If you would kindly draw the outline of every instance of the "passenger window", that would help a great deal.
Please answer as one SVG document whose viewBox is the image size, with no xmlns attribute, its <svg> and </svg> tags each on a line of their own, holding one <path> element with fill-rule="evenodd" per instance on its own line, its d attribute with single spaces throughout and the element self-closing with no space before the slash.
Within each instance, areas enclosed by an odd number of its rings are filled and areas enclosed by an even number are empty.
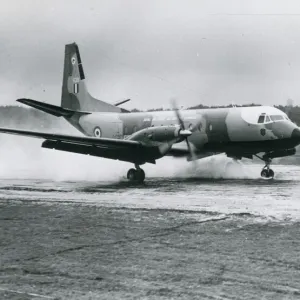
<svg viewBox="0 0 300 300">
<path fill-rule="evenodd" d="M 265 115 L 260 115 L 258 121 L 258 123 L 264 123 L 265 117 Z"/>
</svg>

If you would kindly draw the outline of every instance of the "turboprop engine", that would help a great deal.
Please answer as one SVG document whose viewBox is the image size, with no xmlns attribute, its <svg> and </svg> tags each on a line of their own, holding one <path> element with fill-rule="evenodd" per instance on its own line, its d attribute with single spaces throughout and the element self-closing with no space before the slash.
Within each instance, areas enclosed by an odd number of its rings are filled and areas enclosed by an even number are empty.
<svg viewBox="0 0 300 300">
<path fill-rule="evenodd" d="M 130 138 L 130 140 L 133 140 L 142 142 L 147 144 L 148 143 L 154 144 L 159 143 L 167 143 L 167 144 L 171 143 L 171 145 L 175 143 L 180 142 L 185 139 L 193 133 L 189 130 L 184 129 L 177 125 L 169 125 L 167 126 L 161 126 L 149 127 L 141 130 L 133 134 Z"/>
<path fill-rule="evenodd" d="M 187 139 L 192 133 L 190 130 L 187 130 L 178 125 L 170 125 L 168 126 L 161 126 L 149 127 L 141 130 L 133 134 L 129 139 L 132 140 L 138 141 L 146 145 L 152 146 L 156 146 L 158 151 L 155 158 L 156 159 L 165 155 L 171 148 L 174 143 L 180 142 Z"/>
</svg>

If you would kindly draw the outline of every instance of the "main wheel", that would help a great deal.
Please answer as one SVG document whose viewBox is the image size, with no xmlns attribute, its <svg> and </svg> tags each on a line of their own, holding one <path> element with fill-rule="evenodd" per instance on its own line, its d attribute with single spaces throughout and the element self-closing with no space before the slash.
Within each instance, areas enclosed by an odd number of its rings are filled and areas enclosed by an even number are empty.
<svg viewBox="0 0 300 300">
<path fill-rule="evenodd" d="M 140 169 L 136 170 L 136 180 L 141 183 L 142 182 L 145 180 L 145 173 L 143 169 Z"/>
<path fill-rule="evenodd" d="M 137 170 L 132 168 L 128 170 L 127 174 L 127 178 L 129 181 L 133 181 L 136 180 L 136 176 Z"/>
<path fill-rule="evenodd" d="M 145 171 L 144 173 L 143 169 L 136 169 L 138 170 L 131 168 L 133 169 L 130 169 L 127 173 L 127 177 L 129 181 L 134 182 L 142 183 L 144 181 L 145 177 Z"/>
</svg>

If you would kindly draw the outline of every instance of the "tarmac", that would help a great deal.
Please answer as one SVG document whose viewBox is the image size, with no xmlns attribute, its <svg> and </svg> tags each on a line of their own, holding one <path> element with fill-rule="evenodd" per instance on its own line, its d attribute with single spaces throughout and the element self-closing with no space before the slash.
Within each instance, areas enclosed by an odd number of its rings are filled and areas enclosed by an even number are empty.
<svg viewBox="0 0 300 300">
<path fill-rule="evenodd" d="M 218 214 L 213 212 L 159 208 L 143 208 L 111 207 L 91 204 L 85 205 L 79 203 L 30 201 L 18 198 L 18 200 L 4 199 L 0 200 L 0 299 L 7 299 L 191 299 L 300 299 L 300 260 L 299 256 L 300 244 L 299 222 L 280 222 L 271 219 L 261 220 L 249 213 Z"/>
</svg>

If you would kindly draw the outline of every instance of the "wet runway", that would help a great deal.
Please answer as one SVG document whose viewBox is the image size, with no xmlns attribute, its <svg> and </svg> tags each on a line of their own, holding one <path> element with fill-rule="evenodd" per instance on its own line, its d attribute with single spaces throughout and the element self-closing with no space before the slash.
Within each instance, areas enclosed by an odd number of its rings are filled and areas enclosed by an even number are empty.
<svg viewBox="0 0 300 300">
<path fill-rule="evenodd" d="M 149 175 L 144 185 L 130 184 L 121 177 L 112 176 L 105 180 L 82 180 L 24 179 L 21 175 L 16 179 L 1 177 L 0 182 L 0 226 L 1 230 L 0 299 L 300 299 L 300 232 L 300 167 L 277 165 L 273 167 L 276 172 L 275 180 L 264 180 L 258 177 L 262 165 L 247 165 L 235 174 L 222 176 L 218 173 L 207 173 L 207 165 L 202 165 L 196 172 L 177 170 L 164 176 L 161 167 L 156 177 L 155 166 L 145 169 Z"/>
</svg>

